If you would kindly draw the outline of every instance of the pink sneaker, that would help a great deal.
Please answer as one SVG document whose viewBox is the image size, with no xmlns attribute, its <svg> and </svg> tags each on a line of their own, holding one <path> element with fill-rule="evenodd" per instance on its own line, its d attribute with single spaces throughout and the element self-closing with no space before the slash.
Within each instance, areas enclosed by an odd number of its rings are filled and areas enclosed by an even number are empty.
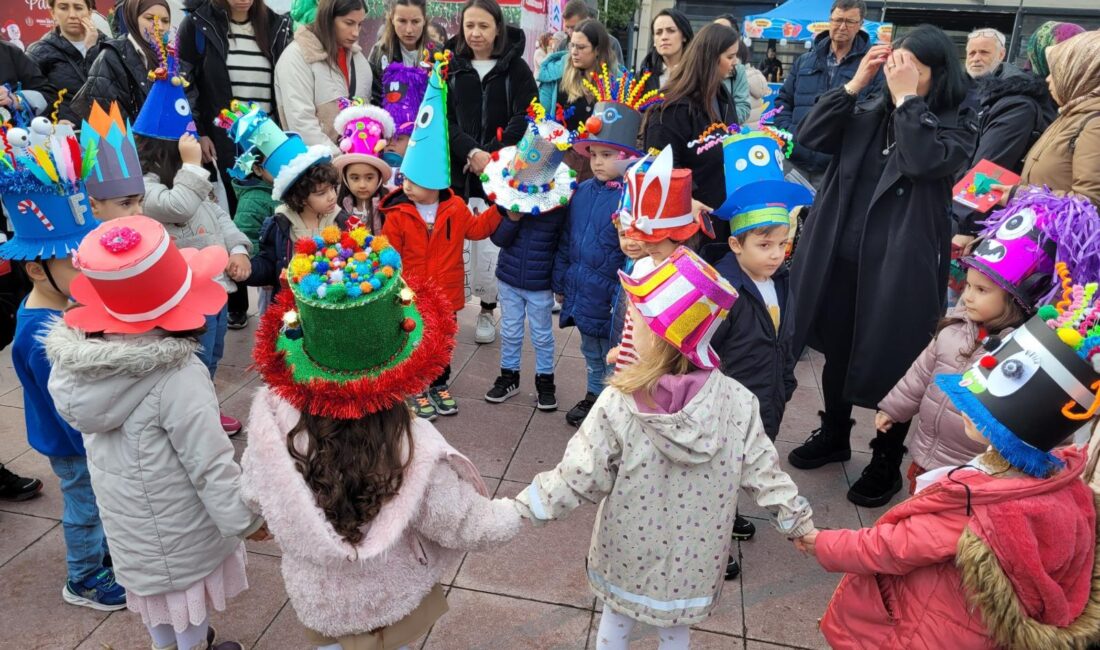
<svg viewBox="0 0 1100 650">
<path fill-rule="evenodd" d="M 221 425 L 226 434 L 230 436 L 233 436 L 239 433 L 243 427 L 241 422 L 235 418 L 234 418 L 223 413 L 220 415 Z"/>
</svg>

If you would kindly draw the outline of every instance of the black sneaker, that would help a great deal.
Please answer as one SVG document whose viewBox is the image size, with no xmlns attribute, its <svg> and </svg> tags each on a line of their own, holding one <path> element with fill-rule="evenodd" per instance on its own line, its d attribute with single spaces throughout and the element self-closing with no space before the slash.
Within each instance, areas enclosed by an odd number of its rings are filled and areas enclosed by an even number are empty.
<svg viewBox="0 0 1100 650">
<path fill-rule="evenodd" d="M 886 504 L 902 489 L 903 481 L 900 469 L 905 447 L 898 443 L 894 443 L 879 436 L 870 442 L 873 454 L 870 462 L 856 482 L 852 485 L 847 494 L 848 500 L 857 505 L 870 508 L 880 507 Z"/>
<path fill-rule="evenodd" d="M 567 412 L 566 417 L 567 423 L 575 427 L 579 426 L 587 416 L 598 396 L 589 392 L 586 396 Z"/>
<path fill-rule="evenodd" d="M 501 403 L 518 393 L 519 389 L 520 373 L 514 370 L 502 369 L 500 376 L 496 379 L 492 388 L 485 394 L 484 399 L 489 402 L 494 403 Z"/>
<path fill-rule="evenodd" d="M 793 467 L 806 470 L 817 468 L 829 463 L 849 460 L 851 456 L 850 445 L 849 441 L 851 428 L 854 424 L 854 420 L 848 420 L 847 424 L 838 426 L 830 422 L 824 412 L 818 412 L 822 419 L 822 426 L 812 431 L 810 435 L 803 444 L 790 452 L 788 456 L 788 461 Z"/>
<path fill-rule="evenodd" d="M 738 541 L 746 541 L 750 540 L 754 537 L 756 530 L 755 525 L 751 522 L 738 514 L 735 519 L 732 535 L 732 539 Z"/>
<path fill-rule="evenodd" d="M 725 573 L 725 580 L 735 580 L 740 574 L 741 570 L 738 562 L 735 556 L 731 555 L 728 560 L 728 561 Z"/>
<path fill-rule="evenodd" d="M 8 470 L 0 464 L 0 500 L 17 502 L 31 499 L 39 494 L 43 486 L 42 482 L 38 479 L 21 477 Z"/>
<path fill-rule="evenodd" d="M 540 374 L 536 375 L 537 404 L 538 409 L 544 411 L 552 411 L 557 410 L 558 404 L 556 398 L 556 389 L 554 381 L 554 375 L 552 374 Z"/>
<path fill-rule="evenodd" d="M 246 328 L 248 324 L 249 316 L 247 312 L 229 312 L 227 319 L 227 328 L 233 330 L 238 330 Z"/>
</svg>

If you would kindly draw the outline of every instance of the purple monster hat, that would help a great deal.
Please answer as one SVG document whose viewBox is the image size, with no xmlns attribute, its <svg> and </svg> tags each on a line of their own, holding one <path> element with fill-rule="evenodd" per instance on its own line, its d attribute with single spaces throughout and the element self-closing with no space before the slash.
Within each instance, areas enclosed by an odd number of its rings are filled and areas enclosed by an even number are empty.
<svg viewBox="0 0 1100 650">
<path fill-rule="evenodd" d="M 1100 281 L 1100 216 L 1092 203 L 1082 197 L 1056 196 L 1047 188 L 1034 188 L 1029 191 L 1019 193 L 1008 207 L 993 213 L 983 224 L 984 228 L 971 255 L 959 261 L 966 267 L 972 268 L 987 276 L 1008 293 L 1030 313 L 1046 299 L 1053 297 L 1057 284 L 1054 272 L 1056 262 L 1065 262 L 1070 271 L 1082 284 Z"/>
<path fill-rule="evenodd" d="M 382 75 L 382 107 L 393 119 L 395 126 L 394 136 L 411 135 L 416 117 L 427 88 L 430 69 L 420 65 L 408 66 L 400 62 L 395 62 L 387 66 Z"/>
</svg>

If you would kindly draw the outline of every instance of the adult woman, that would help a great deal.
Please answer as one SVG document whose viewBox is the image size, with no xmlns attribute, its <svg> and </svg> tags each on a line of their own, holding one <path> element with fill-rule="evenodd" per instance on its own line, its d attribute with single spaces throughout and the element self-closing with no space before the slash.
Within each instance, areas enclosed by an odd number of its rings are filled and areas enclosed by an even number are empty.
<svg viewBox="0 0 1100 650">
<path fill-rule="evenodd" d="M 675 9 L 664 9 L 657 14 L 651 23 L 651 38 L 652 46 L 640 65 L 636 76 L 640 77 L 647 69 L 651 75 L 645 85 L 645 92 L 666 87 L 672 72 L 681 64 L 685 50 L 694 36 L 694 30 L 686 15 Z"/>
<path fill-rule="evenodd" d="M 86 0 L 49 0 L 51 16 L 56 26 L 48 32 L 38 41 L 28 46 L 27 55 L 36 63 L 55 89 L 66 91 L 59 108 L 58 117 L 79 124 L 80 117 L 71 109 L 72 100 L 87 79 L 87 70 L 98 54 L 100 42 L 107 40 L 107 36 L 96 29 L 91 20 L 91 10 Z"/>
<path fill-rule="evenodd" d="M 152 85 L 147 74 L 157 66 L 158 54 L 145 36 L 151 37 L 155 30 L 167 34 L 171 27 L 171 15 L 167 0 L 128 0 L 121 7 L 120 26 L 125 29 L 125 35 L 100 43 L 100 50 L 90 67 L 86 81 L 73 99 L 71 110 L 78 116 L 85 119 L 90 113 L 92 102 L 97 101 L 106 109 L 112 101 L 118 102 L 124 119 L 135 120 Z"/>
<path fill-rule="evenodd" d="M 765 59 L 761 65 L 761 72 L 764 74 L 767 81 L 775 83 L 782 81 L 782 77 L 783 65 L 777 56 L 776 48 L 772 47 L 768 47 L 766 53 Z"/>
<path fill-rule="evenodd" d="M 1031 72 L 1043 78 L 1047 77 L 1050 73 L 1047 57 L 1047 48 L 1067 40 L 1087 30 L 1077 24 L 1052 21 L 1047 21 L 1032 33 L 1026 45 L 1026 54 Z"/>
<path fill-rule="evenodd" d="M 826 355 L 822 378 L 825 407 L 821 427 L 789 455 L 789 463 L 805 470 L 849 458 L 852 405 L 875 408 L 930 340 L 941 314 L 949 260 L 951 188 L 975 146 L 976 128 L 971 110 L 961 107 L 968 85 L 952 41 L 938 28 L 924 24 L 907 33 L 892 49 L 887 45 L 872 46 L 850 82 L 821 96 L 799 129 L 808 147 L 834 155 L 795 254 L 791 274 L 796 299 L 795 350 L 808 343 Z M 874 454 L 870 465 L 848 494 L 856 503 L 884 502 L 901 487 L 900 464 L 908 423 L 899 423 L 872 443 Z M 889 92 L 857 105 L 857 97 L 884 66 Z"/>
<path fill-rule="evenodd" d="M 645 147 L 661 149 L 671 145 L 675 167 L 692 169 L 693 198 L 711 208 L 719 207 L 726 198 L 722 150 L 714 146 L 700 155 L 689 149 L 687 144 L 698 137 L 713 123 L 731 124 L 736 118 L 728 94 L 722 83 L 730 74 L 735 64 L 738 41 L 736 32 L 722 25 L 711 24 L 704 27 L 689 44 L 678 72 L 665 89 L 665 103 L 647 112 L 644 137 Z M 729 234 L 728 222 L 715 220 L 717 241 L 725 241 Z"/>
<path fill-rule="evenodd" d="M 574 129 L 589 117 L 595 100 L 583 85 L 583 80 L 592 72 L 602 71 L 602 66 L 606 64 L 612 77 L 618 75 L 618 68 L 612 58 L 609 34 L 601 23 L 594 19 L 586 19 L 576 26 L 570 39 L 568 51 L 555 52 L 547 56 L 542 65 L 537 80 L 540 103 L 550 111 L 559 103 L 566 109 L 573 108 L 573 114 L 567 121 L 567 127 Z"/>
<path fill-rule="evenodd" d="M 542 62 L 551 51 L 553 36 L 549 31 L 539 36 L 538 45 L 533 55 L 533 71 L 537 74 Z"/>
<path fill-rule="evenodd" d="M 747 120 L 752 109 L 749 75 L 760 73 L 752 68 L 749 61 L 749 50 L 747 46 L 740 38 L 739 20 L 732 14 L 724 14 L 715 19 L 715 23 L 729 27 L 737 34 L 738 42 L 737 62 L 730 76 L 725 79 L 722 83 L 730 97 L 739 124 Z"/>
<path fill-rule="evenodd" d="M 343 97 L 365 97 L 371 92 L 373 75 L 370 65 L 362 53 L 358 40 L 366 14 L 364 0 L 320 0 L 314 23 L 298 28 L 293 40 L 275 66 L 275 99 L 281 124 L 284 129 L 298 133 L 308 145 L 328 144 L 335 154 L 339 154 L 333 122 L 340 109 L 337 101 Z"/>
<path fill-rule="evenodd" d="M 415 66 L 420 62 L 423 48 L 428 40 L 427 26 L 426 0 L 394 0 L 387 11 L 380 39 L 371 50 L 368 57 L 373 75 L 371 98 L 373 104 L 381 106 L 382 92 L 381 80 L 385 69 L 391 62 L 400 61 L 409 66 Z"/>
</svg>

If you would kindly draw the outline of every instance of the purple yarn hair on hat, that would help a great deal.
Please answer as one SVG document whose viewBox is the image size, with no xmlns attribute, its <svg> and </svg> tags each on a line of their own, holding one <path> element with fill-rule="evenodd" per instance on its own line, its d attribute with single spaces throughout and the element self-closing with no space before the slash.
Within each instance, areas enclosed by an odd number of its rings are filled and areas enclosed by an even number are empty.
<svg viewBox="0 0 1100 650">
<path fill-rule="evenodd" d="M 429 69 L 421 66 L 407 66 L 400 62 L 395 62 L 387 66 L 382 75 L 382 108 L 390 114 L 395 124 L 394 136 L 411 135 L 415 120 L 428 85 Z"/>
</svg>

